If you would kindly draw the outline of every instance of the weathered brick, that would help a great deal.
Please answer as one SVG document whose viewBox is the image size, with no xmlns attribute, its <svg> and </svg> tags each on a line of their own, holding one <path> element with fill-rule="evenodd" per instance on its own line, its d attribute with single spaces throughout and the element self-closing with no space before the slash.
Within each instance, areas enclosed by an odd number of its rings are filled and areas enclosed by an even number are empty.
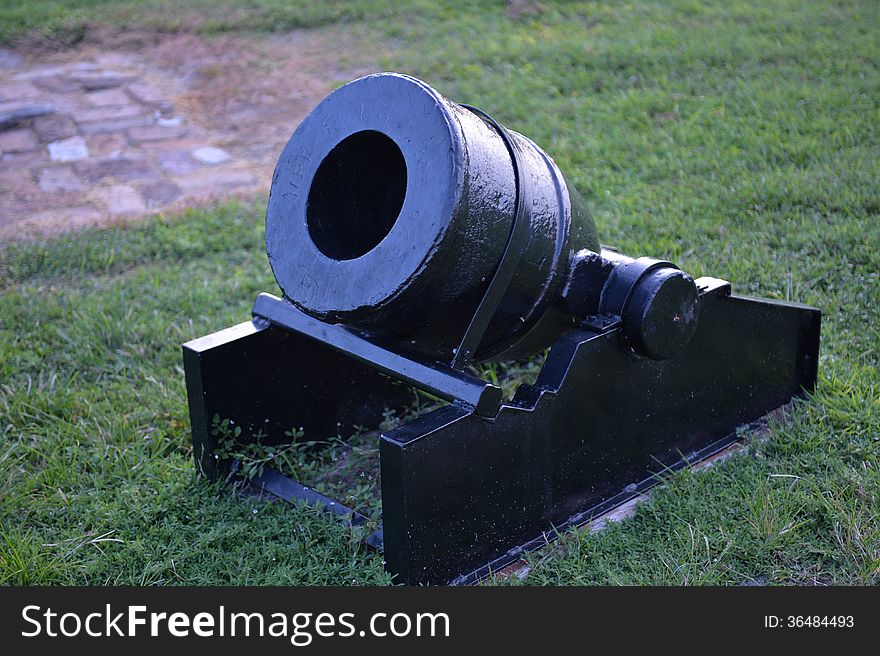
<svg viewBox="0 0 880 656">
<path fill-rule="evenodd" d="M 141 81 L 131 83 L 127 88 L 130 94 L 137 100 L 144 103 L 154 104 L 163 102 L 166 98 L 164 94 L 158 89 L 149 83 Z"/>
<path fill-rule="evenodd" d="M 5 81 L 0 86 L 0 101 L 5 102 L 36 98 L 43 94 L 31 81 Z"/>
<path fill-rule="evenodd" d="M 176 139 L 182 137 L 186 132 L 185 126 L 164 126 L 152 125 L 154 126 L 134 127 L 128 130 L 129 138 L 135 143 L 147 141 L 157 141 L 169 139 Z"/>
<path fill-rule="evenodd" d="M 126 105 L 131 103 L 131 99 L 123 88 L 114 88 L 91 92 L 87 94 L 88 100 L 96 107 L 117 106 Z"/>
<path fill-rule="evenodd" d="M 69 138 L 52 142 L 47 145 L 47 149 L 52 160 L 60 162 L 68 162 L 86 159 L 89 155 L 87 145 L 82 137 L 77 135 Z"/>
<path fill-rule="evenodd" d="M 199 164 L 191 157 L 188 151 L 184 150 L 172 150 L 172 151 L 160 153 L 157 158 L 159 165 L 166 171 L 175 175 L 181 175 L 194 172 L 201 168 Z"/>
<path fill-rule="evenodd" d="M 116 215 L 135 214 L 143 212 L 147 209 L 143 199 L 136 189 L 127 185 L 116 185 L 99 189 L 95 193 L 102 201 L 110 214 Z"/>
<path fill-rule="evenodd" d="M 230 160 L 231 156 L 225 150 L 211 146 L 203 146 L 192 151 L 192 154 L 195 159 L 204 164 L 211 165 L 221 164 Z"/>
<path fill-rule="evenodd" d="M 119 52 L 106 52 L 96 56 L 94 60 L 98 67 L 113 67 L 122 68 L 130 66 L 135 63 L 135 58 L 131 54 Z"/>
<path fill-rule="evenodd" d="M 90 107 L 80 89 L 74 92 L 51 94 L 52 102 L 55 107 L 58 114 L 67 114 L 72 116 L 77 112 Z"/>
<path fill-rule="evenodd" d="M 13 70 L 21 68 L 24 59 L 17 53 L 11 50 L 4 48 L 0 49 L 0 69 Z"/>
<path fill-rule="evenodd" d="M 41 149 L 15 153 L 4 153 L 0 159 L 0 170 L 8 170 L 34 166 L 47 161 L 48 159 L 47 154 Z"/>
<path fill-rule="evenodd" d="M 113 120 L 86 122 L 79 123 L 79 129 L 82 134 L 87 136 L 95 134 L 105 133 L 120 132 L 132 127 L 149 125 L 152 121 L 151 117 L 145 116 L 135 116 L 137 117 L 124 118 Z"/>
<path fill-rule="evenodd" d="M 41 170 L 38 182 L 39 189 L 44 192 L 75 191 L 81 191 L 84 187 L 82 183 L 69 167 L 54 167 Z"/>
<path fill-rule="evenodd" d="M 4 170 L 0 167 L 0 196 L 1 200 L 0 207 L 5 209 L 14 216 L 20 213 L 22 209 L 29 209 L 33 198 L 39 196 L 39 191 L 34 181 L 30 169 L 16 169 Z"/>
<path fill-rule="evenodd" d="M 184 150 L 188 152 L 203 143 L 203 137 L 200 133 L 196 136 L 191 136 L 188 131 L 185 137 L 178 139 L 174 139 L 154 141 L 145 141 L 138 144 L 139 148 L 145 151 L 158 153 L 169 152 L 177 150 Z"/>
<path fill-rule="evenodd" d="M 39 233 L 136 218 L 152 210 L 175 207 L 179 204 L 257 189 L 270 175 L 239 160 L 227 161 L 230 153 L 203 147 L 212 143 L 223 143 L 224 135 L 214 135 L 176 112 L 161 78 L 137 72 L 143 65 L 141 56 L 89 53 L 79 62 L 67 60 L 60 66 L 32 66 L 29 62 L 5 74 L 0 82 L 0 107 L 44 103 L 55 115 L 31 116 L 13 125 L 10 129 L 28 128 L 42 144 L 23 152 L 0 151 L 0 222 L 16 222 L 0 231 L 1 236 L 12 230 L 33 230 Z"/>
<path fill-rule="evenodd" d="M 172 202 L 178 198 L 181 194 L 181 189 L 175 184 L 166 180 L 160 180 L 155 182 L 140 186 L 141 193 L 146 202 L 147 207 L 151 209 L 156 209 Z"/>
<path fill-rule="evenodd" d="M 142 159 L 126 157 L 109 157 L 111 158 L 92 159 L 78 163 L 75 168 L 82 178 L 89 182 L 97 182 L 109 178 L 128 181 L 139 180 L 145 180 L 157 177 L 156 173 L 146 160 Z"/>
<path fill-rule="evenodd" d="M 119 133 L 99 133 L 101 134 L 90 135 L 86 140 L 89 150 L 92 156 L 100 158 L 117 157 L 124 151 L 127 146 L 127 140 L 123 134 Z"/>
<path fill-rule="evenodd" d="M 212 196 L 221 194 L 229 188 L 254 185 L 257 181 L 252 173 L 245 170 L 235 169 L 219 170 L 215 168 L 211 168 L 187 175 L 175 178 L 175 183 L 179 185 L 187 195 L 195 196 L 204 195 Z"/>
<path fill-rule="evenodd" d="M 71 79 L 79 83 L 88 91 L 93 91 L 113 88 L 118 87 L 133 81 L 134 77 L 129 75 L 112 71 L 82 71 L 70 75 Z"/>
<path fill-rule="evenodd" d="M 69 70 L 74 73 L 91 72 L 99 71 L 101 67 L 96 62 L 90 61 L 79 61 L 81 62 L 76 62 L 71 66 Z"/>
<path fill-rule="evenodd" d="M 19 80 L 34 80 L 66 74 L 66 67 L 62 65 L 38 65 L 30 68 L 14 75 L 12 79 Z"/>
<path fill-rule="evenodd" d="M 80 89 L 81 85 L 77 82 L 64 75 L 49 75 L 40 77 L 33 79 L 34 84 L 44 90 L 53 93 L 61 93 L 75 91 Z"/>
<path fill-rule="evenodd" d="M 148 115 L 145 109 L 142 105 L 131 103 L 131 104 L 109 107 L 99 107 L 83 109 L 75 112 L 73 118 L 78 123 L 113 120 Z"/>
<path fill-rule="evenodd" d="M 28 128 L 22 128 L 18 129 L 10 130 L 0 132 L 0 152 L 7 153 L 17 153 L 29 151 L 36 149 L 39 144 L 36 136 L 32 129 Z"/>
<path fill-rule="evenodd" d="M 29 170 L 10 170 L 0 172 L 0 191 L 9 192 L 18 187 L 29 185 L 33 183 L 33 178 Z"/>
<path fill-rule="evenodd" d="M 33 200 L 32 204 L 31 211 L 45 210 L 73 206 L 87 205 L 91 203 L 90 199 L 87 193 L 87 189 L 80 190 L 59 190 L 49 193 L 43 192 L 39 192 L 39 196 Z"/>
<path fill-rule="evenodd" d="M 70 137 L 76 135 L 76 127 L 73 121 L 69 116 L 56 114 L 56 115 L 41 116 L 34 120 L 34 130 L 43 143 L 47 143 Z"/>
</svg>

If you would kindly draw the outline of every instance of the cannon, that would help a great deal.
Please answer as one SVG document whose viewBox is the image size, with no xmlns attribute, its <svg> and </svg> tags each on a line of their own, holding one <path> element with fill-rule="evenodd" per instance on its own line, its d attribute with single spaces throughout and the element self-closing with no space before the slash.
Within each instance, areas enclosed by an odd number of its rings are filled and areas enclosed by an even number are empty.
<svg viewBox="0 0 880 656">
<path fill-rule="evenodd" d="M 736 441 L 741 428 L 814 389 L 817 375 L 821 312 L 801 304 L 755 299 L 733 294 L 730 282 L 711 277 L 693 278 L 670 261 L 631 256 L 601 245 L 589 209 L 549 155 L 528 138 L 504 127 L 479 108 L 452 102 L 418 79 L 393 72 L 360 77 L 331 93 L 298 126 L 280 156 L 273 176 L 266 216 L 266 251 L 282 295 L 259 294 L 250 320 L 182 345 L 195 459 L 201 474 L 218 480 L 236 476 L 236 461 L 218 447 L 217 418 L 233 420 L 244 440 L 256 434 L 272 443 L 345 434 L 357 427 L 376 427 L 388 411 L 411 407 L 414 389 L 438 401 L 431 410 L 379 435 L 382 524 L 367 537 L 399 584 L 469 583 L 508 564 L 570 527 L 578 526 L 651 487 L 662 473 L 697 463 Z M 314 503 L 353 525 L 365 525 L 368 518 L 269 467 L 249 484 L 284 501 Z M 500 387 L 477 373 L 473 363 L 522 359 L 546 353 L 538 378 L 504 400 Z"/>
</svg>

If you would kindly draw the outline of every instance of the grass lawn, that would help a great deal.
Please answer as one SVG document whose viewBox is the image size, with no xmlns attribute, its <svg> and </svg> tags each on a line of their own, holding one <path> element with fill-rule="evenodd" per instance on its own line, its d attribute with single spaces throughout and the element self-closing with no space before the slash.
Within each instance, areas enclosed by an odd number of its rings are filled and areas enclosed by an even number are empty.
<svg viewBox="0 0 880 656">
<path fill-rule="evenodd" d="M 76 40 L 86 21 L 131 29 L 267 30 L 348 21 L 348 28 L 390 45 L 384 67 L 421 76 L 453 99 L 477 104 L 547 149 L 592 206 L 603 242 L 632 253 L 672 259 L 693 274 L 723 277 L 739 292 L 812 304 L 824 310 L 819 391 L 771 426 L 770 436 L 711 469 L 677 474 L 628 520 L 599 534 L 568 533 L 557 550 L 534 554 L 529 584 L 621 584 L 876 583 L 880 577 L 880 194 L 880 6 L 877 2 L 723 1 L 553 2 L 511 11 L 502 3 L 393 3 L 176 0 L 173 15 L 159 1 L 103 3 L 71 0 L 64 2 L 2 2 L 0 40 Z M 262 204 L 230 204 L 152 220 L 134 227 L 91 231 L 49 242 L 12 245 L 0 251 L 0 582 L 103 584 L 386 584 L 380 556 L 365 550 L 354 533 L 314 509 L 244 500 L 194 477 L 179 343 L 245 319 L 257 292 L 276 290 L 263 248 Z M 199 16 L 198 24 L 177 21 L 174 16 Z"/>
</svg>

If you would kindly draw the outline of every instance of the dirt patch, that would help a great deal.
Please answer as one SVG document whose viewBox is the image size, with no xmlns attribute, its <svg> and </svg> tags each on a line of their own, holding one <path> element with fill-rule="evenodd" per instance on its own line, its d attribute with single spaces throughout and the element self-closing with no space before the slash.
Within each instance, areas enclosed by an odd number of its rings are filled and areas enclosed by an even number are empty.
<svg viewBox="0 0 880 656">
<path fill-rule="evenodd" d="M 210 38 L 190 34 L 133 36 L 117 47 L 108 47 L 108 39 L 55 53 L 11 52 L 0 65 L 0 148 L 0 241 L 49 235 L 81 227 L 131 221 L 156 212 L 167 212 L 225 197 L 266 195 L 277 156 L 298 123 L 335 85 L 377 69 L 355 44 L 340 49 L 341 37 L 335 30 L 311 30 L 261 38 L 226 36 Z"/>
<path fill-rule="evenodd" d="M 224 37 L 210 40 L 191 35 L 171 36 L 161 44 L 147 50 L 151 59 L 163 70 L 172 73 L 182 87 L 177 100 L 183 108 L 213 130 L 238 152 L 253 158 L 274 162 L 296 125 L 321 99 L 340 83 L 377 70 L 375 66 L 365 63 L 356 51 L 346 51 L 325 32 L 304 31 L 281 36 L 273 36 L 259 40 Z M 177 52 L 187 52 L 186 63 L 180 62 Z"/>
</svg>

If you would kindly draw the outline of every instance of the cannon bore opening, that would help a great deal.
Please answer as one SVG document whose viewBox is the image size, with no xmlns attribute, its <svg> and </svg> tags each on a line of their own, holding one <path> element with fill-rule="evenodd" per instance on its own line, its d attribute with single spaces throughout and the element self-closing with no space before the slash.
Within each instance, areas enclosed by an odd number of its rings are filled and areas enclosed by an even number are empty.
<svg viewBox="0 0 880 656">
<path fill-rule="evenodd" d="M 316 247 L 327 257 L 338 260 L 350 260 L 361 256 L 375 248 L 390 231 L 397 219 L 405 199 L 407 184 L 407 171 L 405 159 L 400 149 L 392 139 L 378 131 L 366 130 L 348 136 L 333 148 L 320 164 L 310 187 L 306 215 L 309 233 Z"/>
</svg>

